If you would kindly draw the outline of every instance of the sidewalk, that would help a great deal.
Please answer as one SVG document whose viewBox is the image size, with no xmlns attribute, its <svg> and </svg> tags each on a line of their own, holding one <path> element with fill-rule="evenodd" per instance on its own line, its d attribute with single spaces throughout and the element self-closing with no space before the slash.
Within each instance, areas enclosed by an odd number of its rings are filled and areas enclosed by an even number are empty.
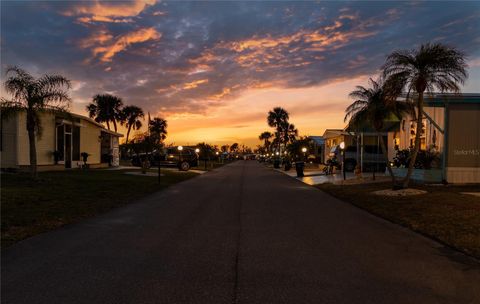
<svg viewBox="0 0 480 304">
<path fill-rule="evenodd" d="M 331 175 L 325 175 L 322 170 L 307 170 L 304 172 L 305 176 L 298 178 L 294 168 L 288 171 L 281 169 L 274 169 L 291 177 L 301 181 L 306 184 L 311 185 L 315 185 L 328 183 L 337 184 L 360 184 L 369 183 L 384 182 L 389 180 L 389 177 L 382 173 L 377 173 L 374 181 L 371 172 L 364 172 L 361 178 L 357 177 L 353 172 L 346 172 L 346 178 L 347 179 L 343 180 L 343 175 L 341 172 Z"/>
</svg>

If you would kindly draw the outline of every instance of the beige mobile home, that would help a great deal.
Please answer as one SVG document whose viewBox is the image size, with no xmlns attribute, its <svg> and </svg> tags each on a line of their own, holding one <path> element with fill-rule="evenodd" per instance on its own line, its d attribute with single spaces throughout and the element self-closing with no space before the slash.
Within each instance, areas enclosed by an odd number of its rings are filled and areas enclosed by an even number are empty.
<svg viewBox="0 0 480 304">
<path fill-rule="evenodd" d="M 47 112 L 40 114 L 42 133 L 37 138 L 36 146 L 38 170 L 61 170 L 67 168 L 78 168 L 83 164 L 81 153 L 85 152 L 89 154 L 87 163 L 92 167 L 119 166 L 119 138 L 124 135 L 105 129 L 102 125 L 87 117 L 75 114 L 58 114 Z M 20 112 L 13 116 L 0 120 L 1 135 L 0 148 L 2 169 L 23 169 L 30 165 L 28 136 L 26 128 L 26 112 Z"/>
<path fill-rule="evenodd" d="M 423 127 L 421 131 L 421 149 L 438 151 L 440 159 L 437 169 L 428 170 L 429 181 L 436 182 L 445 181 L 449 183 L 480 183 L 480 94 L 437 94 L 430 96 L 426 96 L 425 101 Z M 416 122 L 410 117 L 404 117 L 400 123 L 400 130 L 396 132 L 390 132 L 388 140 L 401 150 L 409 148 L 414 144 Z M 425 180 L 424 176 L 415 174 L 421 170 L 416 170 L 412 179 Z M 389 158 L 393 159 L 395 151 L 389 151 Z M 400 170 L 400 176 L 406 174 Z"/>
</svg>

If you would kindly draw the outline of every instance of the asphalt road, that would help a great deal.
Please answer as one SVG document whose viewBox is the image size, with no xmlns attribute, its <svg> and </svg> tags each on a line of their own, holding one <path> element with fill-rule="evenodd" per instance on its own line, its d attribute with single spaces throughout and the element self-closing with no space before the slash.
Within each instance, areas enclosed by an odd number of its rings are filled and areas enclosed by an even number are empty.
<svg viewBox="0 0 480 304">
<path fill-rule="evenodd" d="M 240 161 L 174 186 L 167 190 L 99 217 L 31 238 L 8 248 L 2 255 L 2 303 L 207 303 L 361 303 L 480 303 L 480 264 L 435 242 L 371 215 L 320 191 L 252 161 Z"/>
</svg>

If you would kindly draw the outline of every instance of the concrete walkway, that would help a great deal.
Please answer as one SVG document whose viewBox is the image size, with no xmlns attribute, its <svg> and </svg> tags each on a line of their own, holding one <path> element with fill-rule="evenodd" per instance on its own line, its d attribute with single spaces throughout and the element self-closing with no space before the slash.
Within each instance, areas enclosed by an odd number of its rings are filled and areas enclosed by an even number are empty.
<svg viewBox="0 0 480 304">
<path fill-rule="evenodd" d="M 390 303 L 480 303 L 480 263 L 410 231 L 380 219 L 311 187 L 252 161 L 239 161 L 173 186 L 164 191 L 101 216 L 28 239 L 5 250 L 2 255 L 2 303 L 203 303 L 207 304 L 224 303 Z"/>
</svg>

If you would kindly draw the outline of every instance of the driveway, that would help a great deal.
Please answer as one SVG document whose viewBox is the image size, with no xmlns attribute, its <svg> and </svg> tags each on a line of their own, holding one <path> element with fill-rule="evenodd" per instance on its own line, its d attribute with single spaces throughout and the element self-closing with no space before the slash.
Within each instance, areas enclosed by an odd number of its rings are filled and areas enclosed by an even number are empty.
<svg viewBox="0 0 480 304">
<path fill-rule="evenodd" d="M 266 168 L 254 161 L 239 161 L 173 186 L 166 190 L 101 216 L 28 239 L 9 248 L 2 253 L 2 303 L 228 303 L 454 303 L 480 303 L 480 263 L 435 242 L 378 218 L 285 175 Z"/>
</svg>

